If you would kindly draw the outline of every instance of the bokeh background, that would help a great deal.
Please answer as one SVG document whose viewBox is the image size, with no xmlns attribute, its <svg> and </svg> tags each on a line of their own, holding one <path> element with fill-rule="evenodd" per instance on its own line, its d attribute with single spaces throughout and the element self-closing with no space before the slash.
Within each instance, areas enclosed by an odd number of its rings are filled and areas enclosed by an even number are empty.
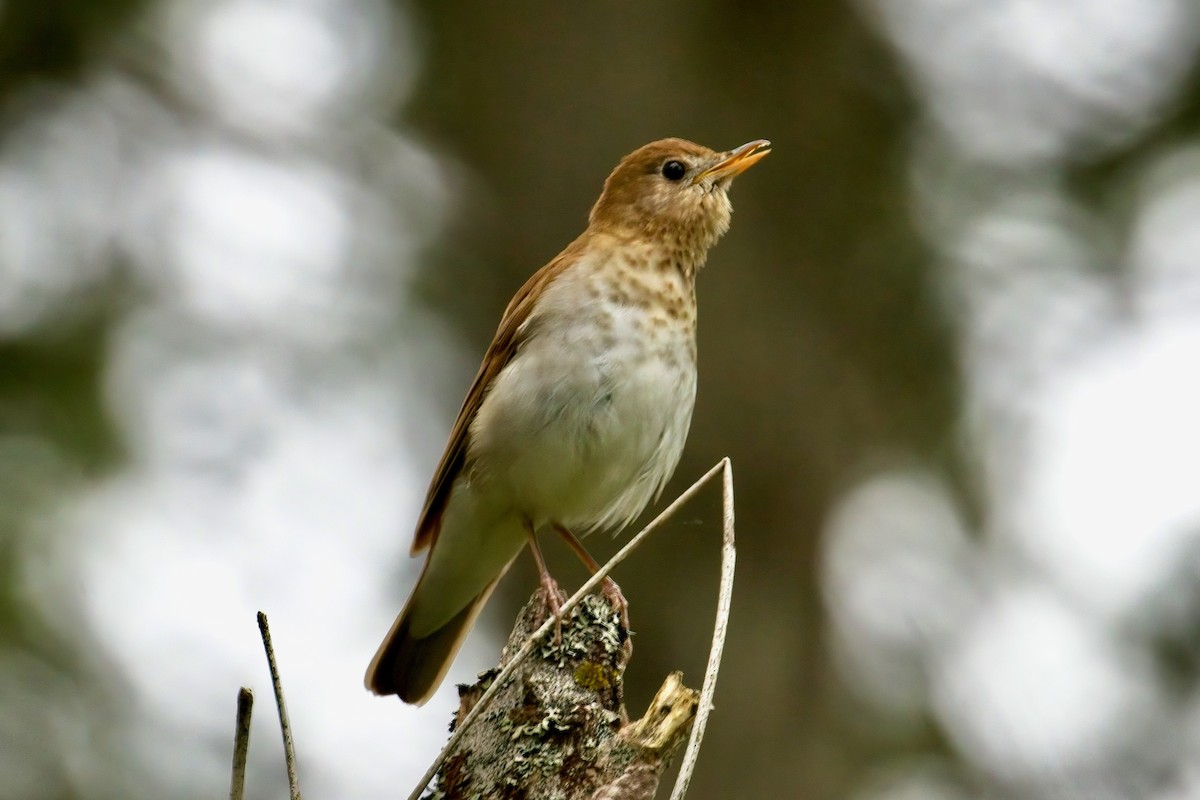
<svg viewBox="0 0 1200 800">
<path fill-rule="evenodd" d="M 285 779 L 253 612 L 270 613 L 310 798 L 402 798 L 442 743 L 455 696 L 450 684 L 422 710 L 366 695 L 360 675 L 417 572 L 406 551 L 419 501 L 458 405 L 509 295 L 579 231 L 604 177 L 620 156 L 648 140 L 678 134 L 721 149 L 764 136 L 776 152 L 734 187 L 735 223 L 700 277 L 700 393 L 690 440 L 669 495 L 727 454 L 735 465 L 740 551 L 732 627 L 715 713 L 690 797 L 888 800 L 1186 800 L 1200 797 L 1200 22 L 1193 0 L 809 0 L 803 3 L 740 2 L 424 4 L 385 0 L 5 0 L 0 16 L 0 799 L 203 798 L 226 793 L 236 687 L 258 689 L 249 789 L 254 797 L 282 797 Z M 720 502 L 708 492 L 619 573 L 638 633 L 628 692 L 636 710 L 671 668 L 699 683 L 715 604 Z M 525 563 L 510 575 L 450 676 L 464 682 L 489 664 L 534 578 Z M 582 581 L 578 567 L 551 547 L 564 584 Z"/>
</svg>

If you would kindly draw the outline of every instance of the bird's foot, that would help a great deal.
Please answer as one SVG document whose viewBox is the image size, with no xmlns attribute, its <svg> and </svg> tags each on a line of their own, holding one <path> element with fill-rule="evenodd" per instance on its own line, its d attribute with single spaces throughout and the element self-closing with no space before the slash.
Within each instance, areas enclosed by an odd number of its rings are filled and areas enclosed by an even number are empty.
<svg viewBox="0 0 1200 800">
<path fill-rule="evenodd" d="M 547 615 L 555 621 L 554 635 L 553 642 L 556 646 L 562 643 L 562 605 L 566 597 L 559 587 L 557 583 L 546 571 L 541 574 L 541 591 L 544 601 Z"/>
<path fill-rule="evenodd" d="M 606 577 L 601 584 L 601 594 L 612 606 L 619 615 L 620 622 L 622 629 L 629 630 L 628 602 L 617 583 L 610 578 Z"/>
<path fill-rule="evenodd" d="M 632 656 L 633 646 L 632 636 L 630 636 L 629 605 L 617 583 L 607 576 L 601 584 L 601 595 L 607 600 L 618 615 L 620 630 L 624 632 L 622 647 L 624 651 L 623 661 L 627 663 Z"/>
<path fill-rule="evenodd" d="M 610 578 L 606 576 L 601 585 L 602 596 L 608 600 L 614 609 L 619 613 L 622 626 L 627 630 L 629 626 L 628 603 L 618 585 Z M 590 554 L 575 535 L 567 527 L 555 523 L 554 528 L 575 553 L 580 560 L 593 575 L 600 570 L 600 565 Z"/>
</svg>

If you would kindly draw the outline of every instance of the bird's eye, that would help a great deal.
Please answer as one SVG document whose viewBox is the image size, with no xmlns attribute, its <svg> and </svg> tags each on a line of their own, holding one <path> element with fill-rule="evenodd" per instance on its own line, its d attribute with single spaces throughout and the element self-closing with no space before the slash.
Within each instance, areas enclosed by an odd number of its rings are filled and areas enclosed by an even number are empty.
<svg viewBox="0 0 1200 800">
<path fill-rule="evenodd" d="M 664 177 L 671 181 L 679 181 L 685 176 L 687 169 L 683 163 L 677 160 L 669 160 L 662 165 L 661 172 Z"/>
</svg>

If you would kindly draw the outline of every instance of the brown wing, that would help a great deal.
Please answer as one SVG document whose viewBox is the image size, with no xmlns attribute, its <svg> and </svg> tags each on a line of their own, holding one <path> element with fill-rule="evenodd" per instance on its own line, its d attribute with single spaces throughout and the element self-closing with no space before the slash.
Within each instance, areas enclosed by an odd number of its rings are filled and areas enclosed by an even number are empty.
<svg viewBox="0 0 1200 800">
<path fill-rule="evenodd" d="M 534 305 L 545 289 L 558 275 L 577 260 L 584 247 L 585 234 L 576 240 L 554 259 L 531 276 L 510 301 L 455 421 L 445 450 L 432 478 L 414 537 L 411 553 L 415 555 L 427 548 L 436 540 L 445 508 L 455 481 L 464 465 L 469 443 L 469 430 L 487 392 L 500 372 L 510 361 L 524 337 L 523 325 L 529 318 Z"/>
</svg>

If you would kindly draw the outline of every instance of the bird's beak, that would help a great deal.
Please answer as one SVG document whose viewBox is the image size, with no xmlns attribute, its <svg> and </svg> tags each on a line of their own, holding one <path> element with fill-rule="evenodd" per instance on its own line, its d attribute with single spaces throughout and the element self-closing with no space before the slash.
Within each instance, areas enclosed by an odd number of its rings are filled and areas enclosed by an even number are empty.
<svg viewBox="0 0 1200 800">
<path fill-rule="evenodd" d="M 761 139 L 752 141 L 720 155 L 717 163 L 698 173 L 694 179 L 693 183 L 709 180 L 714 181 L 730 180 L 756 163 L 770 153 L 771 143 L 767 140 Z"/>
</svg>

